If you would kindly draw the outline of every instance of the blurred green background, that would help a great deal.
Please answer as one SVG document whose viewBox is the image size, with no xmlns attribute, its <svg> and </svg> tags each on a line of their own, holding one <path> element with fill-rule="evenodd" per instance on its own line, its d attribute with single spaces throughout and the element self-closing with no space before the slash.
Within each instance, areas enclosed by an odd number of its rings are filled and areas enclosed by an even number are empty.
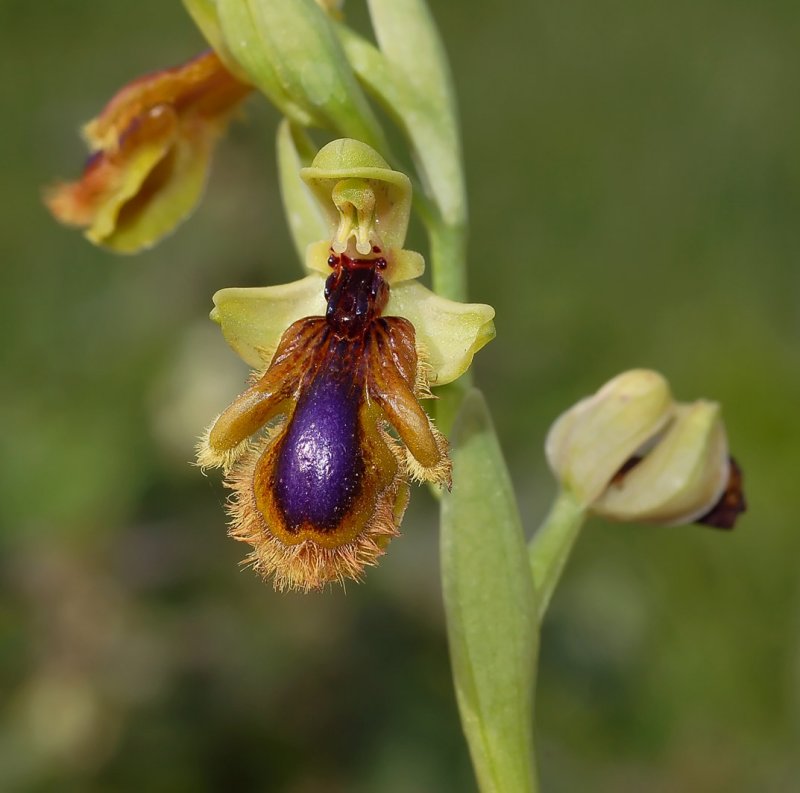
<svg viewBox="0 0 800 793">
<path fill-rule="evenodd" d="M 77 175 L 85 152 L 76 132 L 127 79 L 181 61 L 202 45 L 178 1 L 93 2 L 1 0 L 0 7 L 2 126 L 0 133 L 0 247 L 3 259 L 2 430 L 0 434 L 0 790 L 7 791 L 276 791 L 280 793 L 432 793 L 475 790 L 450 684 L 439 588 L 435 505 L 424 488 L 415 493 L 401 539 L 362 585 L 313 596 L 279 595 L 237 566 L 245 549 L 226 538 L 220 481 L 189 466 L 195 436 L 241 387 L 245 372 L 207 319 L 211 293 L 224 286 L 284 282 L 298 274 L 277 196 L 273 148 L 276 114 L 257 100 L 220 148 L 206 198 L 194 217 L 154 251 L 129 260 L 105 254 L 51 221 L 38 200 L 42 184 Z M 461 105 L 471 204 L 471 297 L 496 306 L 498 337 L 479 357 L 475 372 L 493 407 L 529 532 L 538 524 L 555 490 L 540 452 L 548 425 L 560 411 L 622 369 L 647 365 L 667 374 L 679 399 L 707 396 L 723 402 L 732 447 L 744 467 L 750 510 L 731 535 L 697 527 L 659 529 L 589 523 L 544 626 L 536 727 L 544 791 L 619 793 L 800 790 L 800 267 L 800 4 L 775 0 L 478 2 L 433 2 L 452 60 Z M 353 0 L 347 9 L 360 26 L 364 10 Z"/>
</svg>

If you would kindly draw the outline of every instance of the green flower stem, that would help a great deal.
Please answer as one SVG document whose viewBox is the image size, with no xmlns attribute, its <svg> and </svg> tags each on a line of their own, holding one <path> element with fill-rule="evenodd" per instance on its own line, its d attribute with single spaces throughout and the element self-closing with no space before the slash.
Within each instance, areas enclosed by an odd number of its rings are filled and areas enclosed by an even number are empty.
<svg viewBox="0 0 800 793">
<path fill-rule="evenodd" d="M 452 300 L 463 301 L 467 299 L 466 226 L 449 226 L 439 219 L 428 225 L 431 254 L 432 289 L 435 293 Z M 473 383 L 472 370 L 468 369 L 456 382 L 434 389 L 437 400 L 434 411 L 438 427 L 448 438 L 462 402 Z"/>
<path fill-rule="evenodd" d="M 433 414 L 438 428 L 449 438 L 451 434 L 456 417 L 463 401 L 472 383 L 471 372 L 469 371 L 457 380 L 451 383 L 435 389 L 436 401 L 431 405 Z"/>
<path fill-rule="evenodd" d="M 468 299 L 466 257 L 466 223 L 448 224 L 439 215 L 428 224 L 431 253 L 432 287 L 434 292 L 449 299 L 464 302 Z"/>
<path fill-rule="evenodd" d="M 529 558 L 532 572 L 538 610 L 538 620 L 540 624 L 574 545 L 587 516 L 587 511 L 568 490 L 562 490 L 558 495 L 548 515 L 529 543 Z"/>
</svg>

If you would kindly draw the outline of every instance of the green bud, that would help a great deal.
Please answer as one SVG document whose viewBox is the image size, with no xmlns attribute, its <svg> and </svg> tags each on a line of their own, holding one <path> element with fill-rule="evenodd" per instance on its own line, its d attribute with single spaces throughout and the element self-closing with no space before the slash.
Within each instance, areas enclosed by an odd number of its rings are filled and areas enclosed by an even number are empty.
<svg viewBox="0 0 800 793">
<path fill-rule="evenodd" d="M 216 8 L 225 44 L 249 78 L 289 119 L 303 126 L 319 126 L 370 142 L 385 150 L 384 139 L 378 123 L 347 61 L 327 15 L 314 0 L 216 0 Z"/>
<path fill-rule="evenodd" d="M 217 8 L 217 0 L 183 0 L 184 6 L 210 46 L 214 49 L 222 62 L 229 71 L 242 82 L 249 83 L 249 78 L 245 72 L 233 56 L 224 40 Z"/>
<path fill-rule="evenodd" d="M 546 441 L 546 455 L 551 468 L 562 483 L 583 505 L 589 505 L 600 496 L 616 473 L 650 439 L 662 430 L 673 414 L 673 400 L 666 380 L 658 373 L 647 370 L 631 370 L 612 379 L 594 395 L 583 400 L 567 411 L 553 424 Z"/>
<path fill-rule="evenodd" d="M 611 520 L 666 525 L 677 525 L 695 522 L 713 510 L 727 491 L 731 477 L 731 466 L 726 435 L 718 403 L 701 400 L 689 405 L 673 401 L 667 381 L 658 373 L 646 370 L 631 370 L 613 379 L 592 396 L 581 401 L 562 415 L 551 428 L 546 444 L 547 461 L 563 486 L 586 508 Z M 730 527 L 745 504 L 741 500 L 724 526 Z M 731 496 L 742 497 L 738 482 Z"/>
<path fill-rule="evenodd" d="M 466 192 L 464 183 L 455 95 L 444 45 L 431 13 L 425 0 L 368 0 L 369 13 L 380 53 L 363 50 L 350 60 L 360 79 L 386 108 L 390 115 L 399 117 L 401 126 L 411 143 L 426 189 L 434 200 L 444 220 L 453 226 L 466 221 Z M 387 63 L 383 68 L 374 62 L 380 57 Z"/>
<path fill-rule="evenodd" d="M 592 511 L 613 520 L 641 522 L 662 525 L 681 525 L 693 522 L 710 511 L 720 499 L 728 482 L 730 471 L 727 439 L 718 404 L 701 400 L 693 404 L 677 406 L 676 417 L 649 453 L 629 471 L 615 479 L 598 500 L 592 504 Z"/>
</svg>

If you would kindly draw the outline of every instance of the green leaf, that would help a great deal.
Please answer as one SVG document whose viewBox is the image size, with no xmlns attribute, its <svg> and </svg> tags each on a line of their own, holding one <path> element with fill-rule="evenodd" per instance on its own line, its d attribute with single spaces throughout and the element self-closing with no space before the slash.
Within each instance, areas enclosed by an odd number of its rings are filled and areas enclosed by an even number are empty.
<svg viewBox="0 0 800 793">
<path fill-rule="evenodd" d="M 510 479 L 482 394 L 473 388 L 464 399 L 452 431 L 453 488 L 442 497 L 442 559 L 444 598 L 455 686 L 460 713 L 480 788 L 485 793 L 529 793 L 536 790 L 532 733 L 532 703 L 537 652 L 536 603 L 527 550 Z"/>
<path fill-rule="evenodd" d="M 300 177 L 300 169 L 310 166 L 316 153 L 316 149 L 313 143 L 303 130 L 284 119 L 278 127 L 276 141 L 277 159 L 280 189 L 285 212 L 296 250 L 300 259 L 301 265 L 305 265 L 306 249 L 311 243 L 328 238 L 330 234 L 327 220 L 309 188 Z"/>
</svg>

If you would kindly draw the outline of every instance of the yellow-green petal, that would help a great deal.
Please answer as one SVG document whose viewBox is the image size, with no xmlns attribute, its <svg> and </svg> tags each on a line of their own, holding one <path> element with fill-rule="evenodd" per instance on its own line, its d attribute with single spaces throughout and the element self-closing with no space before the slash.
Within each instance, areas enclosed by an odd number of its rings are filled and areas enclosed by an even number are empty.
<svg viewBox="0 0 800 793">
<path fill-rule="evenodd" d="M 495 337 L 494 319 L 495 311 L 491 306 L 484 304 L 459 303 L 439 296 L 417 282 L 409 281 L 393 286 L 385 314 L 405 316 L 414 325 L 418 342 L 430 367 L 431 386 L 439 386 L 453 381 L 463 374 L 471 364 L 474 354 Z"/>
<path fill-rule="evenodd" d="M 211 319 L 219 324 L 226 341 L 247 364 L 256 369 L 265 368 L 269 363 L 282 334 L 296 320 L 309 316 L 324 316 L 326 306 L 323 293 L 324 279 L 313 273 L 303 279 L 285 285 L 257 288 L 228 288 L 218 291 L 213 298 L 215 307 L 211 313 Z"/>
<path fill-rule="evenodd" d="M 617 521 L 632 521 L 662 525 L 680 525 L 690 523 L 707 513 L 719 501 L 728 481 L 730 468 L 727 439 L 718 403 L 701 400 L 689 405 L 677 405 L 675 418 L 653 449 L 617 483 L 610 485 L 591 508 L 596 513 Z"/>
<path fill-rule="evenodd" d="M 594 395 L 582 400 L 559 417 L 550 429 L 546 442 L 546 453 L 549 465 L 561 483 L 585 506 L 595 501 L 624 464 L 639 451 L 643 444 L 660 432 L 672 417 L 674 405 L 668 383 L 659 373 L 648 370 L 631 370 L 616 377 L 607 383 Z"/>
</svg>

